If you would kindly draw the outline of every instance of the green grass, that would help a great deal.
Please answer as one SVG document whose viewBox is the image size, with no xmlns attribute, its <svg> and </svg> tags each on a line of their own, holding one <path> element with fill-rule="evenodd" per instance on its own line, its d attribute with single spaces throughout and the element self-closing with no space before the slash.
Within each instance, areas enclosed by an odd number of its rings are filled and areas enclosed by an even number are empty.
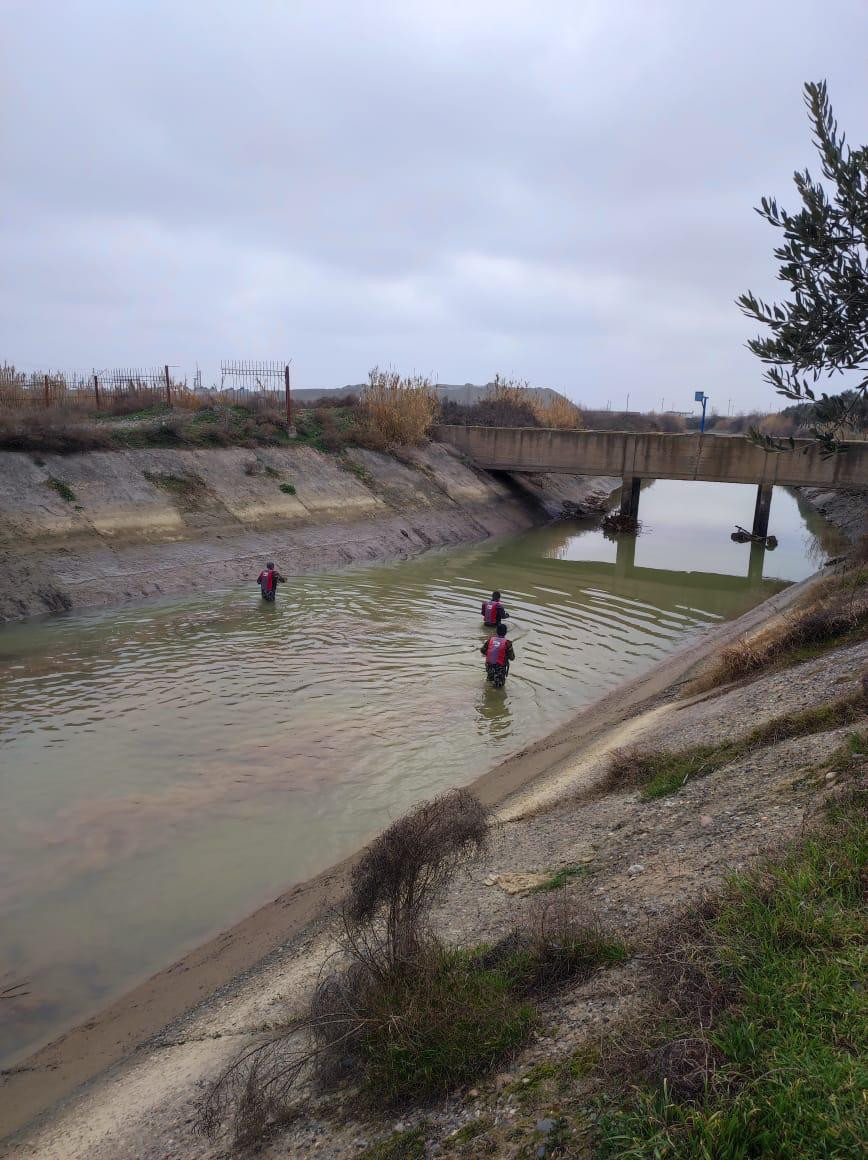
<svg viewBox="0 0 868 1160">
<path fill-rule="evenodd" d="M 49 477 L 46 481 L 46 485 L 51 488 L 64 500 L 69 503 L 75 503 L 77 499 L 76 493 L 73 490 L 67 483 L 53 477 Z"/>
<path fill-rule="evenodd" d="M 868 847 L 868 822 L 863 804 L 854 797 L 832 808 L 828 825 L 780 857 L 734 879 L 712 917 L 705 919 L 705 935 L 696 952 L 712 986 L 723 985 L 734 998 L 713 1020 L 709 1038 L 723 1060 L 708 1077 L 703 1095 L 693 1102 L 677 1100 L 668 1086 L 654 1087 L 641 1080 L 633 1094 L 601 1119 L 600 1156 L 738 1160 L 756 1157 L 862 1157 L 868 1124 L 863 1093 L 868 1079 L 866 1048 L 866 914 L 864 904 L 864 876 Z"/>
<path fill-rule="evenodd" d="M 296 489 L 294 485 L 290 483 L 283 483 L 279 485 L 279 490 L 284 493 L 291 496 L 296 494 Z"/>
<path fill-rule="evenodd" d="M 450 1142 L 460 1148 L 476 1140 L 481 1136 L 487 1133 L 494 1125 L 494 1121 L 487 1117 L 481 1117 L 466 1124 L 449 1138 Z"/>
<path fill-rule="evenodd" d="M 552 874 L 549 878 L 533 887 L 529 893 L 545 893 L 563 888 L 573 879 L 584 876 L 590 873 L 589 866 L 582 864 L 571 864 L 561 868 Z"/>
<path fill-rule="evenodd" d="M 355 476 L 366 486 L 372 488 L 375 484 L 375 479 L 371 472 L 365 467 L 350 460 L 345 457 L 341 457 L 339 461 L 341 467 Z"/>
<path fill-rule="evenodd" d="M 178 496 L 188 496 L 201 490 L 204 486 L 203 480 L 197 476 L 189 475 L 180 476 L 170 473 L 163 473 L 144 471 L 143 475 L 151 484 Z"/>
<path fill-rule="evenodd" d="M 430 1098 L 476 1077 L 526 1042 L 538 1020 L 534 1006 L 517 995 L 509 972 L 499 967 L 484 968 L 467 952 L 439 949 L 428 969 L 416 976 L 398 977 L 382 987 L 361 1043 L 362 1086 L 379 1107 Z"/>
<path fill-rule="evenodd" d="M 427 1129 L 425 1123 L 414 1128 L 394 1133 L 389 1137 L 373 1145 L 360 1154 L 360 1160 L 424 1160 Z"/>
<path fill-rule="evenodd" d="M 614 755 L 604 785 L 606 789 L 615 790 L 633 786 L 640 786 L 642 800 L 649 801 L 675 793 L 690 780 L 707 775 L 753 751 L 789 739 L 829 731 L 854 722 L 868 715 L 868 703 L 860 692 L 855 695 L 793 713 L 784 714 L 756 728 L 742 738 L 716 745 L 700 745 L 678 751 L 662 749 L 645 751 L 626 750 Z"/>
</svg>

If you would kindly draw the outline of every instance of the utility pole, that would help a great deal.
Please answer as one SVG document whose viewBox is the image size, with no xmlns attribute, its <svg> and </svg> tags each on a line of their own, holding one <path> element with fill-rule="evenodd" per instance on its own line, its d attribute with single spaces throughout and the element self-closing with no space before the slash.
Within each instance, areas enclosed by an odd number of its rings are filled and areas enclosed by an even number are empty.
<svg viewBox="0 0 868 1160">
<path fill-rule="evenodd" d="M 166 400 L 167 406 L 171 407 L 171 391 L 169 367 L 167 363 L 164 367 L 164 371 L 166 395 Z"/>
</svg>

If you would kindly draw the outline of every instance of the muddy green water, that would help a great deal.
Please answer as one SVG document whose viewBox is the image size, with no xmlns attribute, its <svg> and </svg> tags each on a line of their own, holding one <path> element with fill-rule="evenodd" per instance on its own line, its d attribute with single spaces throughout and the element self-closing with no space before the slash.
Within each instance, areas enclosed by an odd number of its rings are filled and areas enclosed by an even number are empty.
<svg viewBox="0 0 868 1160">
<path fill-rule="evenodd" d="M 734 523 L 749 524 L 755 493 L 750 487 L 658 482 L 642 491 L 643 536 L 614 543 L 589 525 L 568 522 L 395 565 L 292 577 L 271 607 L 249 589 L 22 622 L 0 627 L 0 981 L 28 980 L 29 996 L 0 1003 L 0 1053 L 8 1064 L 219 929 L 346 854 L 415 802 L 476 776 L 717 621 L 742 613 L 761 599 L 814 571 L 817 559 L 839 547 L 833 532 L 785 491 L 775 490 L 771 525 L 782 544 L 764 558 L 728 539 Z M 480 601 L 496 585 L 504 592 L 517 658 L 505 691 L 493 691 L 482 680 Z"/>
</svg>

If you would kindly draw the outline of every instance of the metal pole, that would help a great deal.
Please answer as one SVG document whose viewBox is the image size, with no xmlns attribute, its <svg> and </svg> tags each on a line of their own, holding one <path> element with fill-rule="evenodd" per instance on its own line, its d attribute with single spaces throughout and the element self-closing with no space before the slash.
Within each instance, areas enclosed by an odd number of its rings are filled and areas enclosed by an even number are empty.
<svg viewBox="0 0 868 1160">
<path fill-rule="evenodd" d="M 289 366 L 287 363 L 284 369 L 285 397 L 287 424 L 288 428 L 292 426 L 291 395 L 290 390 L 290 373 Z"/>
<path fill-rule="evenodd" d="M 705 428 L 706 412 L 706 408 L 708 397 L 703 394 L 702 405 L 702 415 L 701 420 L 700 433 L 704 433 Z"/>
<path fill-rule="evenodd" d="M 166 401 L 168 406 L 171 407 L 171 392 L 170 383 L 169 366 L 165 364 L 164 368 L 166 395 Z"/>
<path fill-rule="evenodd" d="M 101 409 L 100 408 L 100 404 L 99 383 L 97 373 L 93 373 L 93 378 L 95 397 L 95 405 L 97 410 Z"/>
<path fill-rule="evenodd" d="M 49 380 L 47 375 L 43 375 L 44 397 L 44 405 L 47 409 L 50 405 L 50 393 Z"/>
</svg>

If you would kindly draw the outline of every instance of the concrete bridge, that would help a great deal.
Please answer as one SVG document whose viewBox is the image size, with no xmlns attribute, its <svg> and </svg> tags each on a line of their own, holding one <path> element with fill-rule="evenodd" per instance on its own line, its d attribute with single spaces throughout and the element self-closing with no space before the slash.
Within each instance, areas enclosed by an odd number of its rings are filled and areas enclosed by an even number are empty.
<svg viewBox="0 0 868 1160">
<path fill-rule="evenodd" d="M 681 479 L 758 485 L 753 534 L 767 535 L 772 489 L 775 484 L 850 489 L 868 489 L 868 442 L 851 442 L 846 452 L 823 458 L 820 446 L 809 440 L 796 440 L 796 450 L 770 453 L 743 437 L 693 433 L 683 434 L 569 431 L 545 429 L 442 425 L 433 428 L 434 437 L 457 448 L 481 468 L 511 472 L 549 472 L 596 476 L 622 476 L 621 512 L 636 519 L 638 515 L 640 486 L 643 479 Z"/>
</svg>

